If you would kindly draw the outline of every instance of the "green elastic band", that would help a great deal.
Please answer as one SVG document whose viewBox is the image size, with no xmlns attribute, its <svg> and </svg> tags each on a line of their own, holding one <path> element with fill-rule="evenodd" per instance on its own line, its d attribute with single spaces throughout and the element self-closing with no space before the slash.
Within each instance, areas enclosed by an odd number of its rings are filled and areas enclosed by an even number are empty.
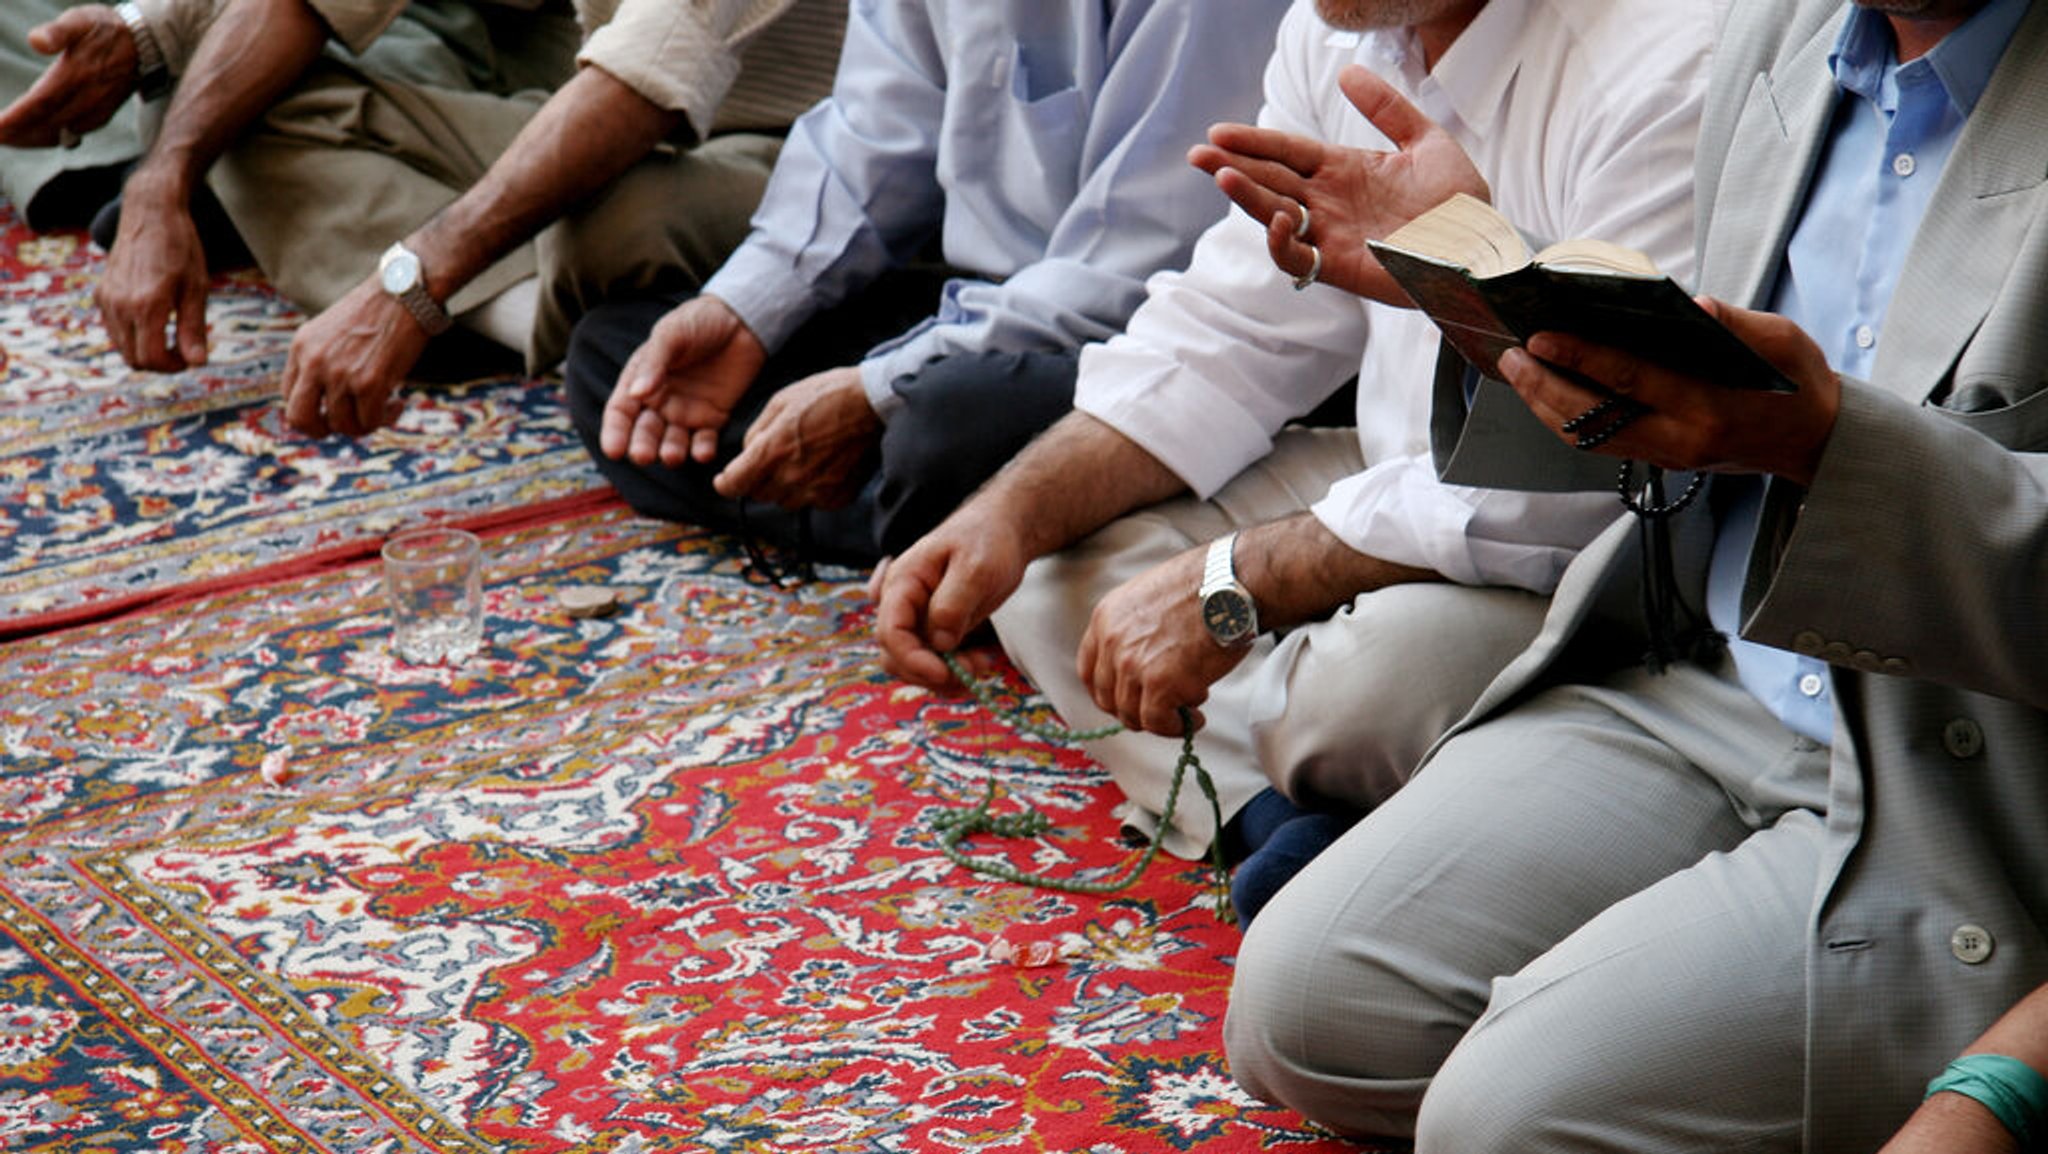
<svg viewBox="0 0 2048 1154">
<path fill-rule="evenodd" d="M 2039 1124 L 2048 1114 L 2048 1079 L 2025 1062 L 2008 1056 L 1992 1054 L 1971 1054 L 1954 1059 L 1927 1087 L 1927 1097 L 1946 1090 L 1964 1095 L 1984 1105 L 2017 1140 L 2023 1152 L 2038 1150 Z"/>
</svg>

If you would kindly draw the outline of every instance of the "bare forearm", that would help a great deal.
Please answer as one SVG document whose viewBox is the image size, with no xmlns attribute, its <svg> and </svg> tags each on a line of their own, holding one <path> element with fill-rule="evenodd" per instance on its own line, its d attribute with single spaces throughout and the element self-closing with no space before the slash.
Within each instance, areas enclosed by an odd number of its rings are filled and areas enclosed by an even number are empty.
<svg viewBox="0 0 2048 1154">
<path fill-rule="evenodd" d="M 577 203 L 609 184 L 673 131 L 685 114 L 660 107 L 599 68 L 585 67 L 544 105 L 480 181 L 408 239 L 426 271 L 430 293 L 445 301 L 503 254 L 530 237 Z"/>
<path fill-rule="evenodd" d="M 1234 555 L 1239 578 L 1255 598 L 1262 628 L 1286 628 L 1328 616 L 1360 594 L 1398 583 L 1444 580 L 1434 571 L 1389 562 L 1354 550 L 1307 511 L 1240 532 Z"/>
<path fill-rule="evenodd" d="M 1883 1150 L 1881 1154 L 1953 1154 L 1957 1151 L 1998 1152 L 2018 1150 L 2016 1139 L 1990 1110 L 1973 1098 L 1954 1093 L 1940 1093 L 1925 1100 Z M 2014 1006 L 1963 1052 L 1967 1054 L 1997 1054 L 2018 1059 L 2048 1075 L 2048 985 L 2044 985 Z"/>
<path fill-rule="evenodd" d="M 198 46 L 171 99 L 159 137 L 127 183 L 127 198 L 132 202 L 183 206 L 209 166 L 303 74 L 320 52 L 328 34 L 325 23 L 301 0 L 232 0 Z"/>
<path fill-rule="evenodd" d="M 1186 486 L 1180 477 L 1136 443 L 1092 415 L 1076 411 L 1063 418 L 1003 468 L 975 497 L 973 503 L 1002 511 L 998 523 L 1011 526 L 1020 537 L 1026 556 L 1035 557 L 1058 551 L 1128 512 L 1185 492 Z"/>
</svg>

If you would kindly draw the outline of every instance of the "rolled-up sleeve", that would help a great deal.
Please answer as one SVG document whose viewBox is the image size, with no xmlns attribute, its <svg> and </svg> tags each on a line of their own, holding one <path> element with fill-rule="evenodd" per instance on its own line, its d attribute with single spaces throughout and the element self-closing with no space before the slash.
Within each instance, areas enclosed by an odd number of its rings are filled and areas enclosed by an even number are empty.
<svg viewBox="0 0 2048 1154">
<path fill-rule="evenodd" d="M 163 54 L 168 71 L 174 76 L 183 74 L 201 38 L 227 0 L 134 0 Z"/>
<path fill-rule="evenodd" d="M 712 0 L 702 3 L 683 3 L 676 0 L 622 0 L 607 20 L 595 19 L 597 4 L 585 13 L 592 27 L 577 58 L 580 65 L 597 67 L 661 108 L 684 113 L 699 140 L 710 134 L 716 113 L 739 74 L 741 52 L 753 36 L 788 10 L 793 0 Z"/>
<path fill-rule="evenodd" d="M 1121 335 L 1083 351 L 1075 405 L 1141 445 L 1204 499 L 1273 447 L 1272 436 L 1283 424 L 1309 410 L 1356 369 L 1369 329 L 1360 300 L 1327 285 L 1296 291 L 1268 257 L 1263 226 L 1234 210 L 1203 233 L 1185 270 L 1158 273 L 1147 285 L 1147 296 Z M 1313 112 L 1317 98 L 1292 62 L 1301 54 L 1287 46 L 1317 33 L 1311 8 L 1302 5 L 1287 16 L 1264 74 L 1264 103 L 1257 117 L 1263 127 L 1304 135 L 1322 135 Z"/>
</svg>

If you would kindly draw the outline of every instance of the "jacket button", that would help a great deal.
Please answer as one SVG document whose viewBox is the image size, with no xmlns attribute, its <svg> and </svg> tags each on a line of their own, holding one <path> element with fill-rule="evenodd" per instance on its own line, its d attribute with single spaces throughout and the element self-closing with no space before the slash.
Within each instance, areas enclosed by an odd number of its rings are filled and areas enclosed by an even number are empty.
<svg viewBox="0 0 2048 1154">
<path fill-rule="evenodd" d="M 1881 657 L 1872 650 L 1858 650 L 1852 656 L 1850 664 L 1859 671 L 1869 673 L 1879 673 L 1882 669 Z"/>
<path fill-rule="evenodd" d="M 1991 934 L 1981 926 L 1967 923 L 1956 928 L 1951 935 L 1950 948 L 1954 957 L 1965 964 L 1976 965 L 1988 960 L 1993 953 L 1995 944 Z"/>
<path fill-rule="evenodd" d="M 1811 630 L 1801 630 L 1794 636 L 1792 646 L 1795 652 L 1808 656 L 1814 656 L 1820 654 L 1826 640 L 1818 632 Z"/>
<path fill-rule="evenodd" d="M 1958 718 L 1948 722 L 1943 731 L 1943 743 L 1948 753 L 1956 759 L 1968 759 L 1976 756 L 1983 750 L 1984 736 L 1979 724 L 1968 718 Z"/>
</svg>

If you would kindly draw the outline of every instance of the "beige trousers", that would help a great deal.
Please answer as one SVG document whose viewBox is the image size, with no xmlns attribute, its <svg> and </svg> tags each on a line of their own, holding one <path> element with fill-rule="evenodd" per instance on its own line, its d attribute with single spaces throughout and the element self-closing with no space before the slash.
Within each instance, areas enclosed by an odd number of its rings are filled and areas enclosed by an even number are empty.
<svg viewBox="0 0 2048 1154">
<path fill-rule="evenodd" d="M 1414 583 L 1363 593 L 1328 619 L 1257 641 L 1247 659 L 1212 687 L 1195 749 L 1216 785 L 1225 821 L 1269 784 L 1300 802 L 1369 809 L 1401 786 L 1428 746 L 1468 709 L 1496 673 L 1534 638 L 1548 600 L 1519 590 Z M 1112 720 L 1094 706 L 1076 672 L 1076 655 L 1094 605 L 1112 589 L 1159 563 L 1230 532 L 1306 510 L 1334 481 L 1363 469 L 1354 431 L 1291 429 L 1280 434 L 1275 449 L 1207 501 L 1178 498 L 1123 518 L 1065 552 L 1032 563 L 1019 590 L 993 617 L 1003 647 L 1071 726 L 1092 728 Z M 1159 822 L 1180 743 L 1154 735 L 1124 733 L 1089 745 L 1129 798 L 1123 817 L 1147 833 Z M 1217 834 L 1208 806 L 1188 782 L 1176 807 L 1164 846 L 1181 857 L 1199 857 Z"/>
<path fill-rule="evenodd" d="M 360 62 L 324 57 L 213 170 L 208 180 L 264 272 L 291 300 L 310 310 L 325 309 L 373 273 L 380 253 L 469 189 L 505 150 L 548 95 L 536 87 L 506 93 L 419 82 L 421 45 L 408 44 L 407 67 L 381 67 L 376 54 L 383 40 Z M 525 353 L 534 372 L 560 361 L 571 327 L 588 306 L 617 293 L 697 288 L 743 238 L 781 143 L 773 136 L 732 134 L 683 151 L 663 146 L 590 204 L 492 265 L 447 302 L 457 315 L 538 274 L 541 281 L 533 333 Z"/>
</svg>

